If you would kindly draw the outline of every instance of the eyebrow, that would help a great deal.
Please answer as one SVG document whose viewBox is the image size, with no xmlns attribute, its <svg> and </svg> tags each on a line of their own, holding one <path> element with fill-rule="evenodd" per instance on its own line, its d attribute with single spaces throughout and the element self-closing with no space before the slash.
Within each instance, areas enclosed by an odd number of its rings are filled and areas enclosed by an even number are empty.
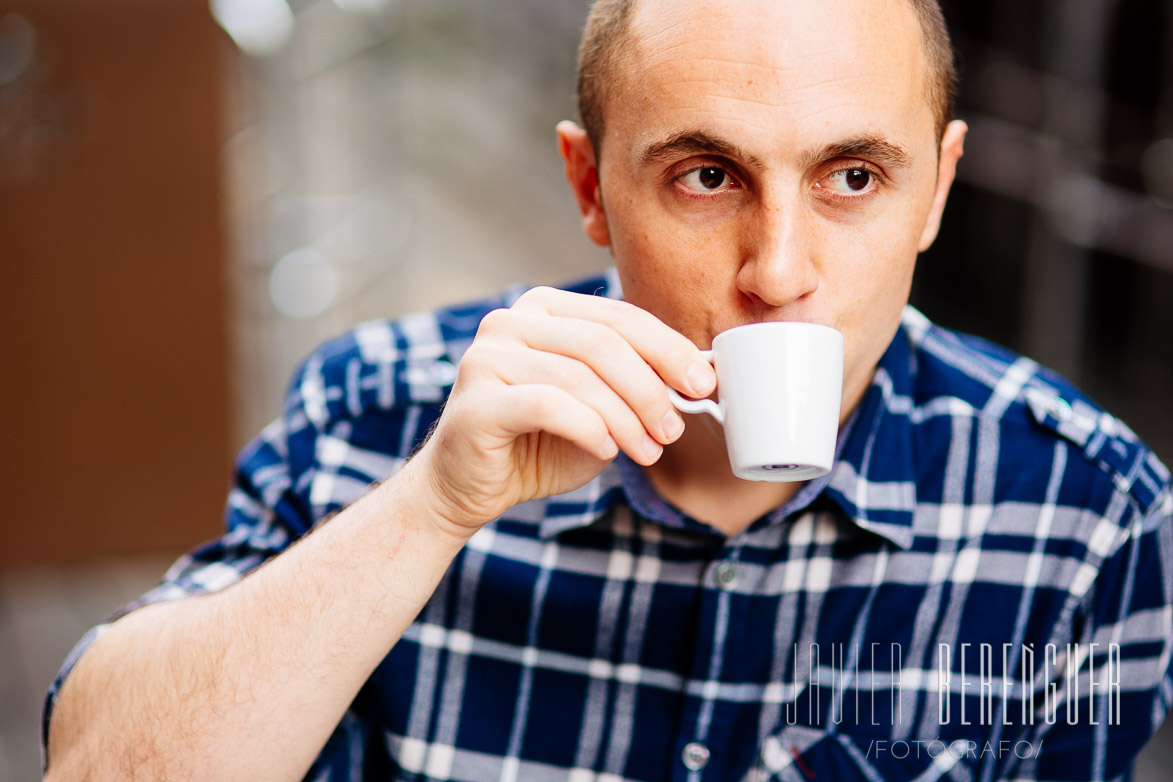
<svg viewBox="0 0 1173 782">
<path fill-rule="evenodd" d="M 829 161 L 841 158 L 859 158 L 872 161 L 892 168 L 908 168 L 911 164 L 911 157 L 903 148 L 878 136 L 863 136 L 834 143 L 815 151 L 802 155 L 803 168 L 810 168 Z"/>
<path fill-rule="evenodd" d="M 670 162 L 683 157 L 700 154 L 707 154 L 725 157 L 740 161 L 751 167 L 761 167 L 761 160 L 755 155 L 749 154 L 730 142 L 702 131 L 686 131 L 674 135 L 665 140 L 654 143 L 645 148 L 638 158 L 642 165 Z"/>
<path fill-rule="evenodd" d="M 698 154 L 711 154 L 738 160 L 753 168 L 762 168 L 761 158 L 746 152 L 733 143 L 703 131 L 686 131 L 649 145 L 637 157 L 643 165 L 669 162 L 680 158 Z M 800 159 L 803 168 L 809 168 L 838 158 L 861 158 L 894 168 L 908 168 L 911 164 L 911 158 L 903 148 L 879 136 L 869 135 L 840 141 L 802 155 Z"/>
</svg>

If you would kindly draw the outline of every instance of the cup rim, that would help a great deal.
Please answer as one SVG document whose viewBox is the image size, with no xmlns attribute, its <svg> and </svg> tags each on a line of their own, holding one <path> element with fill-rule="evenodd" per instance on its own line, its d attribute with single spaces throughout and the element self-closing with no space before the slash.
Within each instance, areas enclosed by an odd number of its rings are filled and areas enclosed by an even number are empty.
<svg viewBox="0 0 1173 782">
<path fill-rule="evenodd" d="M 713 337 L 713 343 L 725 335 L 737 332 L 764 330 L 772 330 L 779 326 L 788 328 L 807 327 L 817 330 L 823 330 L 831 332 L 842 337 L 842 332 L 832 326 L 806 321 L 764 321 L 738 325 L 720 332 Z"/>
</svg>

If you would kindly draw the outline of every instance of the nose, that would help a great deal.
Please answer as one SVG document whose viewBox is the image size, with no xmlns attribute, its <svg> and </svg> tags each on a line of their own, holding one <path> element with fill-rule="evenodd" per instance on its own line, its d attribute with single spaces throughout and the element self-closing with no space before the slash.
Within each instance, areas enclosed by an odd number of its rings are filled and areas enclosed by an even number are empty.
<svg viewBox="0 0 1173 782">
<path fill-rule="evenodd" d="M 743 234 L 742 263 L 737 276 L 738 288 L 755 304 L 780 309 L 811 294 L 820 286 L 813 232 L 802 209 L 794 204 L 780 205 L 764 205 Z"/>
</svg>

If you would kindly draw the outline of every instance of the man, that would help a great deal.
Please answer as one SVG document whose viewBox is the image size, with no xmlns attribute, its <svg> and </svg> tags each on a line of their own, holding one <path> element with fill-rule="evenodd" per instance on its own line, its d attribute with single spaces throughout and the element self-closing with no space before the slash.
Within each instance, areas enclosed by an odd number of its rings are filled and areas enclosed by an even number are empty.
<svg viewBox="0 0 1173 782">
<path fill-rule="evenodd" d="M 560 147 L 588 237 L 612 249 L 618 273 L 565 290 L 543 289 L 391 323 L 368 323 L 313 355 L 297 375 L 283 416 L 243 453 L 226 536 L 179 563 L 139 607 L 81 643 L 47 706 L 48 778 L 343 779 L 1119 779 L 1161 720 L 1168 705 L 1173 511 L 1167 472 L 1125 427 L 1029 360 L 935 327 L 906 305 L 915 257 L 934 240 L 966 129 L 947 118 L 952 67 L 936 4 L 922 0 L 733 0 L 606 2 L 594 7 L 579 59 L 584 126 L 559 125 Z M 665 384 L 694 397 L 712 394 L 716 377 L 699 352 L 720 331 L 746 322 L 806 320 L 837 327 L 846 340 L 841 434 L 833 473 L 806 484 L 747 483 L 731 476 L 718 426 L 706 419 L 683 421 L 670 405 Z M 444 382 L 448 361 L 460 367 L 450 394 Z"/>
</svg>

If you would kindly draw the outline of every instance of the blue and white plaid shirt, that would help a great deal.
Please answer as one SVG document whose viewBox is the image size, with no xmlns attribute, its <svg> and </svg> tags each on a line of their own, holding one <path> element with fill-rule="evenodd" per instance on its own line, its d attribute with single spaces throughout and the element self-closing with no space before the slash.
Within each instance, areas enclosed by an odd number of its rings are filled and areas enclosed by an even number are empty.
<svg viewBox="0 0 1173 782">
<path fill-rule="evenodd" d="M 909 307 L 864 399 L 839 439 L 836 466 L 782 507 L 730 539 L 681 514 L 655 495 L 640 468 L 621 457 L 580 491 L 518 506 L 479 532 L 458 556 L 427 606 L 365 686 L 308 776 L 314 780 L 515 780 L 620 782 L 624 780 L 1102 780 L 1127 778 L 1132 759 L 1161 722 L 1173 695 L 1169 656 L 1173 626 L 1173 506 L 1167 471 L 1122 423 L 1101 411 L 1062 379 L 1001 348 L 939 328 Z M 370 322 L 315 352 L 295 377 L 282 416 L 242 452 L 227 514 L 228 533 L 177 562 L 160 586 L 129 607 L 225 588 L 400 466 L 435 422 L 458 363 L 485 312 L 515 300 L 519 289 L 494 300 L 388 322 Z M 573 286 L 579 292 L 618 296 L 614 274 Z M 100 629 L 94 629 L 68 659 L 61 678 Z"/>
</svg>

